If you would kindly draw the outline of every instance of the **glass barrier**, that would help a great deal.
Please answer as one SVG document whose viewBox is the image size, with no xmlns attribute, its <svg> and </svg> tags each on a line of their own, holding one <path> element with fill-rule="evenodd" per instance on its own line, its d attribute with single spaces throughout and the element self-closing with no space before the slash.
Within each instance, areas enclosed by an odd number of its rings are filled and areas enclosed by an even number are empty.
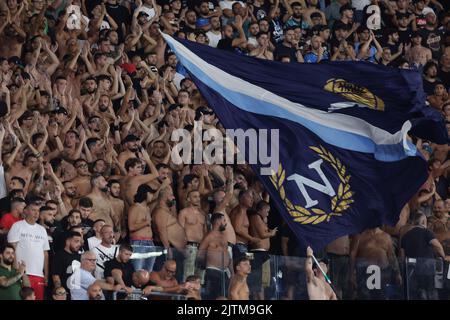
<svg viewBox="0 0 450 320">
<path fill-rule="evenodd" d="M 440 298 L 439 296 L 445 295 L 448 290 L 449 278 L 448 263 L 444 263 L 442 259 L 414 258 L 407 258 L 405 271 L 407 280 L 407 300 L 436 300 Z"/>
<path fill-rule="evenodd" d="M 135 270 L 144 269 L 149 271 L 164 272 L 164 274 L 170 273 L 170 276 L 177 280 L 178 284 L 184 285 L 187 288 L 180 290 L 188 297 L 194 298 L 199 296 L 203 299 L 215 299 L 228 296 L 228 287 L 231 274 L 232 265 L 228 252 L 210 250 L 206 251 L 199 251 L 197 244 L 188 244 L 184 250 L 178 250 L 174 248 L 165 249 L 161 247 L 147 246 L 138 245 L 133 247 L 134 252 L 131 258 Z M 176 264 L 166 267 L 163 271 L 165 260 L 174 260 Z M 157 298 L 163 298 L 159 294 Z"/>
<path fill-rule="evenodd" d="M 357 259 L 352 265 L 348 256 L 327 255 L 328 264 L 322 267 L 331 281 L 331 287 L 339 300 L 421 300 L 448 299 L 450 290 L 450 272 L 448 264 L 440 259 L 408 259 L 396 263 L 392 261 L 382 263 L 365 259 Z M 131 260 L 136 270 L 143 269 L 162 273 L 166 280 L 176 279 L 183 287 L 179 292 L 169 294 L 162 291 L 142 292 L 145 286 L 135 285 L 133 293 L 128 295 L 126 299 L 136 300 L 167 299 L 203 299 L 214 300 L 229 297 L 229 288 L 232 271 L 231 253 L 220 251 L 199 251 L 197 245 L 188 245 L 185 250 L 166 249 L 160 247 L 136 245 Z M 270 255 L 264 251 L 255 251 L 246 254 L 250 260 L 251 270 L 247 278 L 250 300 L 309 300 L 306 278 L 305 258 Z M 175 260 L 175 265 L 167 266 L 163 271 L 165 260 Z M 125 293 L 118 293 L 114 298 L 126 297 Z M 316 276 L 320 273 L 320 269 L 315 269 Z"/>
</svg>

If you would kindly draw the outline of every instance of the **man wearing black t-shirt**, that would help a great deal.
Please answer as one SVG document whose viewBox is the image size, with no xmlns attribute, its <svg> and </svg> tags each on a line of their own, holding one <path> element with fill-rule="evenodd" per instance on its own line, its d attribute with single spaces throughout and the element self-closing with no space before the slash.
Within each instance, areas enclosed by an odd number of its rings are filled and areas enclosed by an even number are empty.
<svg viewBox="0 0 450 320">
<path fill-rule="evenodd" d="M 278 61 L 283 57 L 290 57 L 290 62 L 303 62 L 303 57 L 300 52 L 298 47 L 298 43 L 295 43 L 295 39 L 294 37 L 295 33 L 293 28 L 288 28 L 284 30 L 284 38 L 282 43 L 277 44 L 274 53 L 274 60 Z"/>
<path fill-rule="evenodd" d="M 223 37 L 218 43 L 217 48 L 220 49 L 235 52 L 237 48 L 241 45 L 245 44 L 247 41 L 244 31 L 242 27 L 243 23 L 241 16 L 237 15 L 235 19 L 234 26 L 239 32 L 239 38 L 233 38 L 233 27 L 230 25 L 225 25 L 222 30 Z"/>
<path fill-rule="evenodd" d="M 119 284 L 124 287 L 128 294 L 132 292 L 133 278 L 133 274 L 135 270 L 130 260 L 131 256 L 133 252 L 133 248 L 128 244 L 122 244 L 119 249 L 119 253 L 116 258 L 108 261 L 104 264 L 105 268 L 104 272 L 104 276 L 107 281 L 112 284 Z M 126 294 L 120 292 L 117 296 L 118 299 L 125 299 Z"/>
<path fill-rule="evenodd" d="M 80 261 L 80 254 L 78 253 L 81 247 L 82 241 L 82 237 L 80 233 L 72 231 L 69 231 L 66 236 L 64 249 L 59 251 L 54 255 L 51 267 L 51 274 L 54 287 L 57 288 L 63 286 L 68 292 L 67 283 L 67 279 L 73 274 L 72 263 L 74 261 Z"/>
<path fill-rule="evenodd" d="M 417 213 L 413 218 L 414 227 L 401 238 L 401 256 L 416 259 L 407 261 L 407 265 L 412 275 L 410 277 L 410 298 L 415 299 L 432 299 L 437 298 L 434 286 L 435 264 L 434 251 L 439 256 L 446 261 L 450 261 L 450 256 L 445 255 L 443 247 L 432 232 L 427 229 L 427 219 L 425 215 L 421 213 Z"/>
<path fill-rule="evenodd" d="M 119 27 L 117 31 L 118 33 L 120 43 L 123 41 L 124 37 L 127 33 L 127 28 L 131 23 L 131 17 L 130 13 L 127 8 L 123 6 L 118 4 L 118 0 L 108 0 L 105 6 L 108 14 L 112 17 Z"/>
<path fill-rule="evenodd" d="M 425 15 L 425 20 L 426 22 L 424 26 L 419 32 L 422 38 L 422 46 L 429 48 L 432 52 L 433 59 L 439 59 L 442 53 L 441 45 L 443 44 L 444 40 L 444 31 L 437 28 L 437 18 L 435 12 L 430 8 L 426 8 L 423 12 Z"/>
<path fill-rule="evenodd" d="M 398 28 L 399 42 L 404 44 L 405 45 L 409 44 L 411 42 L 412 30 L 409 26 L 408 28 L 409 22 L 409 15 L 404 13 L 397 13 Z"/>
</svg>

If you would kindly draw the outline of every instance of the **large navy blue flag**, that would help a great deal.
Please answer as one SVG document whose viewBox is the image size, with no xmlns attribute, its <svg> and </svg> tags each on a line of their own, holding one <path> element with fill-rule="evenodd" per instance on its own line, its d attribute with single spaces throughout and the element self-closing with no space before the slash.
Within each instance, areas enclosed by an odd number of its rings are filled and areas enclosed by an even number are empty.
<svg viewBox="0 0 450 320">
<path fill-rule="evenodd" d="M 285 64 L 242 56 L 164 35 L 166 40 L 226 129 L 279 129 L 279 145 L 272 152 L 279 152 L 279 163 L 266 175 L 260 170 L 265 164 L 258 162 L 252 165 L 270 194 L 282 216 L 300 240 L 316 249 L 320 249 L 338 237 L 359 232 L 367 228 L 388 224 L 395 224 L 402 208 L 418 190 L 427 178 L 427 164 L 411 142 L 408 133 L 440 143 L 447 143 L 448 138 L 444 123 L 440 115 L 427 108 L 420 75 L 414 71 L 393 69 L 366 63 Z M 258 145 L 249 145 L 251 152 L 258 153 Z"/>
</svg>

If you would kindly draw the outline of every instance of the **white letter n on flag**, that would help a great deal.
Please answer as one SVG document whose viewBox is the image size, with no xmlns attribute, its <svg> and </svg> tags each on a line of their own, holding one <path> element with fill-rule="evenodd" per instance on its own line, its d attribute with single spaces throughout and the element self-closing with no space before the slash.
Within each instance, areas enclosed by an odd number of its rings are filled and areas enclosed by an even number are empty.
<svg viewBox="0 0 450 320">
<path fill-rule="evenodd" d="M 335 192 L 332 187 L 329 181 L 326 177 L 321 168 L 321 164 L 324 162 L 320 159 L 308 165 L 308 168 L 313 169 L 316 171 L 322 180 L 323 184 L 320 184 L 310 179 L 305 177 L 298 174 L 293 174 L 286 179 L 289 181 L 294 180 L 299 188 L 302 195 L 306 199 L 306 204 L 305 208 L 309 208 L 314 206 L 318 204 L 318 200 L 312 200 L 307 191 L 304 185 L 306 185 L 316 190 L 326 194 L 331 197 L 335 196 Z"/>
</svg>

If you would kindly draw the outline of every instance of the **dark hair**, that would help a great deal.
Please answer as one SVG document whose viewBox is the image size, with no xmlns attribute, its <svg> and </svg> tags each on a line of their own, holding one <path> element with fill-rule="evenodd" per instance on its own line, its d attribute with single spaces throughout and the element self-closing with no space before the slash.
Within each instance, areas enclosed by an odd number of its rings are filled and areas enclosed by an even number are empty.
<svg viewBox="0 0 450 320">
<path fill-rule="evenodd" d="M 137 203 L 141 203 L 147 200 L 147 193 L 152 193 L 152 194 L 156 192 L 156 190 L 152 189 L 149 185 L 145 184 L 141 184 L 138 188 L 136 193 L 134 197 L 134 202 Z"/>
<path fill-rule="evenodd" d="M 80 232 L 72 231 L 68 231 L 67 233 L 66 231 L 65 241 L 72 239 L 75 237 L 82 237 L 82 234 L 78 233 Z"/>
<path fill-rule="evenodd" d="M 11 199 L 17 197 L 18 197 L 19 192 L 20 193 L 23 193 L 24 192 L 23 189 L 14 189 L 10 191 L 8 195 L 9 198 Z"/>
<path fill-rule="evenodd" d="M 5 245 L 1 247 L 1 254 L 3 254 L 4 253 L 6 249 L 12 249 L 15 253 L 15 247 L 13 245 L 9 244 L 5 244 Z"/>
<path fill-rule="evenodd" d="M 10 200 L 11 205 L 14 203 L 26 203 L 26 202 L 23 198 L 17 197 L 15 197 L 11 199 L 11 202 Z"/>
<path fill-rule="evenodd" d="M 42 133 L 36 133 L 32 135 L 31 140 L 32 144 L 36 144 L 36 142 L 39 138 L 43 138 L 44 136 L 44 134 Z"/>
<path fill-rule="evenodd" d="M 77 167 L 79 163 L 83 162 L 84 163 L 89 163 L 84 159 L 80 158 L 74 161 L 74 165 L 75 169 Z"/>
<path fill-rule="evenodd" d="M 217 221 L 223 218 L 224 216 L 224 214 L 220 213 L 213 213 L 210 220 L 212 225 L 214 225 L 216 221 Z"/>
<path fill-rule="evenodd" d="M 167 169 L 170 167 L 166 164 L 164 163 L 160 163 L 156 165 L 156 168 L 158 171 L 162 168 Z"/>
<path fill-rule="evenodd" d="M 93 203 L 91 199 L 88 197 L 84 197 L 80 199 L 78 204 L 79 206 L 80 207 L 89 208 L 93 207 Z"/>
<path fill-rule="evenodd" d="M 105 222 L 105 223 L 107 222 L 103 219 L 98 219 L 94 221 L 93 224 L 94 225 L 98 222 Z"/>
<path fill-rule="evenodd" d="M 262 200 L 258 202 L 256 206 L 256 211 L 260 211 L 261 210 L 265 207 L 268 206 L 270 207 L 270 204 L 267 202 L 263 200 Z"/>
<path fill-rule="evenodd" d="M 120 186 L 120 181 L 116 179 L 110 179 L 108 182 L 108 187 L 110 187 L 114 184 L 119 184 Z"/>
<path fill-rule="evenodd" d="M 22 300 L 24 300 L 29 297 L 35 292 L 33 288 L 25 286 L 20 289 L 19 294 Z"/>
<path fill-rule="evenodd" d="M 269 36 L 269 33 L 268 32 L 260 31 L 256 36 L 257 40 L 258 39 L 262 36 L 265 35 Z"/>
<path fill-rule="evenodd" d="M 193 174 L 189 174 L 183 177 L 183 185 L 185 189 L 189 183 L 190 183 L 196 178 L 198 179 L 199 177 L 197 175 Z"/>
<path fill-rule="evenodd" d="M 247 261 L 251 261 L 246 256 L 242 256 L 234 260 L 233 265 L 234 270 L 236 273 L 236 269 L 238 265 L 242 262 Z"/>
<path fill-rule="evenodd" d="M 186 282 L 188 282 L 200 280 L 200 277 L 195 275 L 191 275 L 187 277 L 185 281 Z M 207 2 L 206 0 L 205 2 Z"/>
<path fill-rule="evenodd" d="M 90 148 L 96 143 L 101 140 L 99 138 L 91 137 L 93 138 L 88 138 L 86 141 L 86 146 L 87 144 L 88 148 Z"/>
<path fill-rule="evenodd" d="M 129 171 L 129 169 L 136 166 L 136 165 L 141 163 L 141 160 L 137 158 L 132 158 L 128 159 L 125 163 L 125 167 L 126 171 Z"/>
<path fill-rule="evenodd" d="M 21 183 L 23 188 L 25 187 L 26 183 L 24 179 L 20 177 L 16 176 L 14 176 L 9 180 L 16 180 L 20 182 L 18 183 Z"/>
<path fill-rule="evenodd" d="M 46 200 L 46 205 L 51 204 L 59 205 L 58 204 L 58 202 L 54 200 L 48 200 L 47 202 Z"/>
<path fill-rule="evenodd" d="M 68 216 L 71 216 L 75 213 L 79 213 L 81 217 L 81 211 L 77 209 L 73 209 L 69 211 Z"/>
<path fill-rule="evenodd" d="M 28 194 L 25 199 L 26 203 L 27 203 L 27 207 L 31 205 L 37 205 L 38 202 L 45 201 L 45 199 L 39 196 L 34 195 L 32 194 Z"/>
<path fill-rule="evenodd" d="M 119 248 L 119 251 L 126 251 L 124 250 L 128 251 L 133 252 L 133 248 L 130 244 L 126 243 L 122 243 Z"/>
<path fill-rule="evenodd" d="M 46 211 L 51 211 L 54 209 L 48 206 L 44 206 L 42 207 L 41 207 L 39 211 L 41 212 L 39 213 Z"/>
<path fill-rule="evenodd" d="M 423 73 L 426 74 L 428 70 L 429 69 L 434 66 L 434 67 L 438 68 L 438 67 L 437 63 L 432 60 L 428 61 L 424 66 L 423 69 Z"/>
</svg>

